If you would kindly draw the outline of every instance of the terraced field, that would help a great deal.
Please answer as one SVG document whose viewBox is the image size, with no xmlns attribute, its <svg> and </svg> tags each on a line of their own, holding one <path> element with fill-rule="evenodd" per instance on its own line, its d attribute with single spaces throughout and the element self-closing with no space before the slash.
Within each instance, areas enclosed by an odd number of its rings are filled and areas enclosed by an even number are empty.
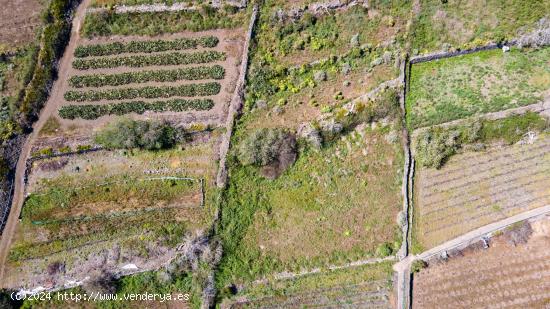
<svg viewBox="0 0 550 309">
<path fill-rule="evenodd" d="M 98 262 L 104 259 L 108 267 L 133 263 L 143 270 L 174 257 L 174 247 L 183 241 L 184 237 L 210 226 L 214 210 L 214 178 L 217 166 L 212 157 L 215 139 L 211 141 L 188 147 L 184 150 L 174 149 L 154 153 L 145 151 L 102 151 L 68 157 L 61 157 L 35 161 L 29 176 L 28 196 L 22 210 L 21 219 L 9 256 L 8 266 L 9 283 L 18 286 L 32 279 L 33 285 L 39 284 L 45 286 L 56 283 L 53 274 L 45 269 L 54 261 L 63 265 L 66 275 L 77 278 L 83 274 L 82 269 L 92 269 L 99 266 Z"/>
<path fill-rule="evenodd" d="M 433 169 L 420 169 L 416 174 L 415 192 L 414 237 L 423 248 L 430 248 L 445 241 L 492 222 L 500 220 L 527 210 L 550 204 L 550 149 L 550 137 L 542 134 L 533 144 L 520 144 L 478 152 L 469 152 L 456 155 L 439 170 Z"/>
<path fill-rule="evenodd" d="M 259 284 L 245 289 L 243 295 L 239 294 L 236 301 L 230 302 L 227 307 L 232 308 L 392 308 L 392 298 L 391 263 L 381 263 L 334 271 L 310 275 L 293 279 L 282 280 Z"/>
<path fill-rule="evenodd" d="M 59 117 L 67 122 L 80 119 L 93 120 L 109 115 L 144 114 L 159 113 L 169 118 L 183 112 L 205 121 L 217 123 L 222 121 L 232 90 L 231 84 L 238 74 L 237 62 L 242 51 L 238 39 L 234 37 L 238 33 L 232 32 L 229 39 L 223 35 L 219 37 L 212 34 L 167 35 L 159 39 L 148 39 L 140 37 L 129 37 L 119 38 L 115 41 L 103 39 L 94 39 L 85 41 L 75 49 L 70 77 L 65 83 L 67 88 L 59 110 Z"/>
<path fill-rule="evenodd" d="M 550 220 L 547 218 L 542 220 L 532 223 L 533 234 L 527 243 L 514 246 L 510 244 L 501 236 L 491 240 L 491 248 L 484 250 L 482 249 L 467 251 L 442 263 L 436 263 L 414 275 L 413 308 L 547 308 L 550 303 L 550 237 L 549 227 Z"/>
</svg>

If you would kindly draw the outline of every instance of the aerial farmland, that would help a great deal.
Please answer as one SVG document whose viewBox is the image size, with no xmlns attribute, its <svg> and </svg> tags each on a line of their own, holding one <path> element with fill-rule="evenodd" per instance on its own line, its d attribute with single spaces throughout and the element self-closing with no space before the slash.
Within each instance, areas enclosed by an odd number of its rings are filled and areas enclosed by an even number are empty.
<svg viewBox="0 0 550 309">
<path fill-rule="evenodd" d="M 2 14 L 0 42 L 0 308 L 546 308 L 550 303 L 548 265 L 550 228 L 550 1 L 362 0 L 82 0 L 6 1 Z"/>
</svg>

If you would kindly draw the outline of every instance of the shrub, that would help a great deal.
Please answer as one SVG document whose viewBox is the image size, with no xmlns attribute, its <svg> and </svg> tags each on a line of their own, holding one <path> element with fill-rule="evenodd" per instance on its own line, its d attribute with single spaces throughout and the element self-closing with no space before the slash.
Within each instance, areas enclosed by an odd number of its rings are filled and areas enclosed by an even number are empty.
<svg viewBox="0 0 550 309">
<path fill-rule="evenodd" d="M 416 260 L 412 263 L 411 268 L 411 273 L 416 273 L 420 272 L 420 271 L 428 266 L 426 262 L 422 260 Z"/>
<path fill-rule="evenodd" d="M 376 254 L 381 257 L 385 257 L 389 256 L 393 253 L 393 249 L 390 243 L 383 243 L 378 246 L 376 250 Z"/>
<path fill-rule="evenodd" d="M 417 143 L 416 148 L 417 152 L 416 157 L 418 163 L 425 167 L 440 168 L 450 156 L 456 153 L 459 145 L 458 140 L 459 135 L 457 131 L 446 131 L 436 128 L 431 128 L 421 134 L 417 139 Z"/>
<path fill-rule="evenodd" d="M 67 91 L 63 97 L 68 101 L 76 101 L 80 102 L 85 101 L 118 100 L 141 98 L 166 98 L 175 96 L 190 97 L 215 95 L 219 93 L 221 89 L 221 85 L 215 81 L 210 83 L 194 84 L 188 84 L 177 86 L 160 86 L 162 87 L 149 86 L 141 88 L 128 88 L 101 90 L 77 91 Z"/>
<path fill-rule="evenodd" d="M 2 179 L 6 177 L 9 172 L 9 168 L 7 163 L 4 158 L 0 157 L 0 178 Z"/>
<path fill-rule="evenodd" d="M 182 112 L 190 110 L 209 110 L 215 105 L 212 99 L 197 99 L 193 100 L 175 99 L 174 100 L 150 102 L 137 101 L 95 105 L 74 105 L 62 106 L 59 111 L 60 118 L 69 119 L 73 119 L 80 118 L 88 120 L 92 120 L 107 115 L 123 115 L 133 113 L 142 114 L 147 111 L 158 112 L 165 112 L 169 111 L 174 112 Z"/>
<path fill-rule="evenodd" d="M 19 124 L 23 127 L 30 127 L 31 122 L 36 119 L 40 110 L 47 99 L 57 68 L 57 61 L 61 56 L 68 41 L 70 34 L 71 25 L 69 15 L 72 7 L 76 1 L 58 0 L 52 0 L 45 14 L 46 24 L 43 29 L 40 41 L 40 50 L 38 54 L 36 65 L 30 81 L 27 85 L 20 105 L 19 110 L 23 115 Z"/>
<path fill-rule="evenodd" d="M 97 44 L 78 46 L 75 51 L 74 56 L 80 58 L 94 56 L 100 56 L 115 55 L 123 53 L 148 53 L 175 50 L 194 49 L 198 47 L 211 48 L 216 47 L 219 42 L 219 38 L 212 36 L 203 36 L 205 37 L 193 38 L 184 38 L 172 40 L 137 41 L 132 41 L 128 43 L 117 42 L 106 44 Z"/>
<path fill-rule="evenodd" d="M 253 165 L 264 166 L 270 164 L 278 158 L 281 148 L 285 140 L 289 137 L 289 133 L 281 129 L 275 129 L 263 128 L 255 131 L 244 139 L 240 144 L 238 148 L 238 160 L 244 165 Z"/>
<path fill-rule="evenodd" d="M 74 69 L 81 70 L 122 67 L 122 66 L 133 67 L 158 66 L 171 65 L 181 65 L 207 63 L 218 61 L 223 61 L 227 58 L 225 52 L 211 51 L 212 50 L 189 53 L 185 53 L 175 52 L 150 55 L 135 55 L 119 57 L 96 58 L 90 59 L 77 59 L 73 61 L 72 65 Z"/>
<path fill-rule="evenodd" d="M 107 271 L 102 271 L 101 273 L 95 274 L 88 280 L 84 283 L 83 288 L 89 295 L 94 294 L 112 294 L 116 293 L 116 281 L 115 277 L 111 274 L 106 272 Z"/>
<path fill-rule="evenodd" d="M 204 66 L 185 68 L 170 70 L 144 71 L 105 75 L 106 74 L 99 74 L 72 76 L 69 80 L 70 85 L 76 88 L 89 87 L 118 86 L 133 83 L 142 83 L 154 81 L 157 82 L 173 82 L 181 80 L 222 79 L 225 77 L 225 71 L 223 67 L 219 65 L 208 67 Z"/>
<path fill-rule="evenodd" d="M 125 119 L 119 121 L 111 124 L 101 130 L 95 137 L 95 142 L 109 149 L 126 149 L 139 148 L 151 150 L 163 149 L 172 147 L 176 141 L 176 129 L 168 124 L 156 121 L 145 121 Z"/>
</svg>

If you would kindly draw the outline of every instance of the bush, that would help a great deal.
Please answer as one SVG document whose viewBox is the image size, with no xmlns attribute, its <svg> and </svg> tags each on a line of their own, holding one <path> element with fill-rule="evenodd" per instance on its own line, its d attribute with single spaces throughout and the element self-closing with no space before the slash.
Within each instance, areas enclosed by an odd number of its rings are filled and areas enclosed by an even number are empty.
<svg viewBox="0 0 550 309">
<path fill-rule="evenodd" d="M 132 83 L 159 82 L 173 82 L 181 80 L 222 79 L 225 77 L 225 71 L 223 67 L 219 65 L 208 67 L 204 66 L 185 68 L 170 70 L 144 71 L 105 75 L 106 74 L 99 74 L 72 76 L 69 80 L 70 85 L 75 88 L 88 87 L 118 86 Z"/>
<path fill-rule="evenodd" d="M 411 273 L 416 273 L 420 272 L 420 271 L 428 266 L 426 262 L 422 260 L 416 260 L 412 263 L 411 268 Z"/>
<path fill-rule="evenodd" d="M 9 172 L 9 167 L 6 161 L 1 156 L 0 158 L 0 179 L 2 179 L 6 177 Z"/>
<path fill-rule="evenodd" d="M 442 166 L 449 157 L 456 153 L 458 146 L 458 135 L 456 131 L 444 131 L 437 128 L 431 128 L 418 137 L 418 143 L 416 147 L 417 151 L 416 158 L 419 164 L 426 167 L 441 168 Z"/>
<path fill-rule="evenodd" d="M 88 120 L 92 120 L 107 115 L 123 115 L 133 113 L 142 114 L 147 111 L 158 112 L 165 112 L 169 111 L 174 112 L 182 112 L 190 110 L 209 110 L 215 105 L 212 99 L 197 99 L 193 100 L 175 99 L 174 100 L 150 102 L 137 101 L 95 105 L 74 105 L 62 106 L 59 111 L 60 118 L 69 119 L 73 119 L 80 118 Z"/>
<path fill-rule="evenodd" d="M 80 102 L 85 101 L 118 100 L 141 98 L 166 98 L 176 96 L 188 97 L 201 96 L 206 96 L 215 95 L 219 93 L 221 89 L 221 85 L 215 81 L 210 83 L 194 84 L 188 84 L 177 86 L 160 86 L 162 87 L 149 86 L 141 88 L 128 88 L 101 90 L 77 91 L 67 91 L 63 97 L 68 101 L 76 101 Z"/>
<path fill-rule="evenodd" d="M 106 148 L 113 149 L 125 149 L 140 148 L 150 150 L 166 149 L 172 147 L 176 142 L 176 129 L 168 124 L 156 121 L 145 121 L 125 119 L 119 121 L 111 124 L 101 130 L 95 137 L 95 142 Z"/>
<path fill-rule="evenodd" d="M 111 274 L 104 271 L 94 275 L 88 280 L 84 283 L 83 288 L 89 295 L 94 294 L 112 294 L 116 293 L 116 281 L 115 277 Z"/>
<path fill-rule="evenodd" d="M 137 41 L 132 41 L 128 43 L 117 42 L 106 44 L 97 44 L 78 46 L 75 51 L 74 56 L 80 58 L 94 56 L 100 56 L 115 55 L 123 53 L 148 53 L 175 50 L 194 49 L 198 47 L 211 48 L 216 47 L 219 42 L 219 38 L 212 36 L 203 36 L 205 37 L 193 38 L 184 38 L 172 40 Z"/>
<path fill-rule="evenodd" d="M 376 250 L 376 254 L 381 257 L 385 257 L 389 256 L 393 253 L 393 249 L 390 243 L 383 243 L 378 246 Z"/>
<path fill-rule="evenodd" d="M 227 58 L 225 52 L 211 51 L 199 51 L 201 52 L 186 53 L 174 52 L 161 54 L 147 55 L 135 55 L 120 57 L 114 57 L 86 59 L 77 59 L 73 61 L 72 65 L 74 69 L 81 70 L 108 68 L 112 68 L 124 66 L 131 67 L 160 66 L 171 65 L 181 65 L 207 63 L 218 61 L 223 61 Z"/>
<path fill-rule="evenodd" d="M 289 137 L 289 133 L 281 129 L 275 129 L 263 128 L 255 131 L 244 139 L 240 144 L 238 148 L 238 160 L 244 165 L 253 165 L 264 166 L 270 164 L 278 158 L 281 149 L 285 140 Z"/>
</svg>

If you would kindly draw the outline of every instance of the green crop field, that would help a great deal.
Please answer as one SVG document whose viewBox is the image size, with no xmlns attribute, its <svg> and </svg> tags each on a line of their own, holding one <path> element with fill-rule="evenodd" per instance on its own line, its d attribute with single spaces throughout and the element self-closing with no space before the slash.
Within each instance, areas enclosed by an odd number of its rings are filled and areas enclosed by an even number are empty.
<svg viewBox="0 0 550 309">
<path fill-rule="evenodd" d="M 524 50 L 512 49 L 509 53 L 504 53 L 499 49 L 412 65 L 410 83 L 407 99 L 407 123 L 410 128 L 416 128 L 434 125 L 483 113 L 494 112 L 539 102 L 543 98 L 543 94 L 550 86 L 550 48 L 535 50 Z"/>
</svg>

